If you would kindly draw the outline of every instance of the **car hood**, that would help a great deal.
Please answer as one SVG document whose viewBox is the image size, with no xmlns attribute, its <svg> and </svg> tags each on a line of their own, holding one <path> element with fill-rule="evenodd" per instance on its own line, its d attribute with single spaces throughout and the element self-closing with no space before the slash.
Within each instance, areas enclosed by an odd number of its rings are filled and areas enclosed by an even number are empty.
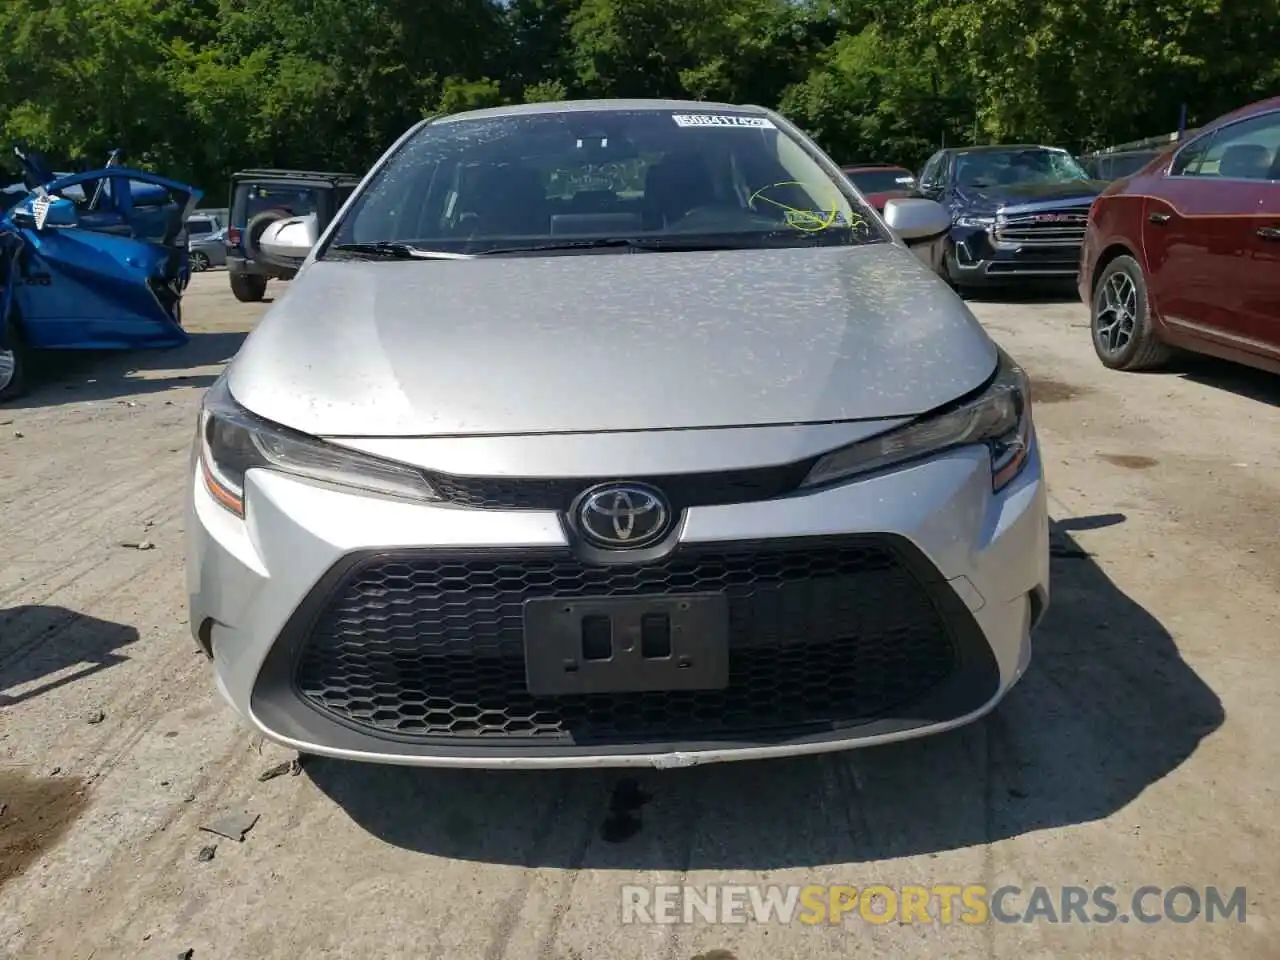
<svg viewBox="0 0 1280 960">
<path fill-rule="evenodd" d="M 1109 182 L 1104 180 L 1088 180 L 1048 184 L 1013 184 L 979 188 L 973 187 L 965 188 L 956 195 L 956 205 L 962 212 L 979 213 L 1016 210 L 1025 207 L 1034 208 L 1042 206 L 1046 203 L 1059 204 L 1077 200 L 1082 203 L 1088 203 L 1108 187 Z"/>
<path fill-rule="evenodd" d="M 995 370 L 997 349 L 962 301 L 906 248 L 883 243 L 850 247 L 485 258 L 463 261 L 315 261 L 307 265 L 247 340 L 228 370 L 228 386 L 238 402 L 262 417 L 315 436 L 352 437 L 557 433 L 817 423 L 922 414 L 981 386 Z"/>
</svg>

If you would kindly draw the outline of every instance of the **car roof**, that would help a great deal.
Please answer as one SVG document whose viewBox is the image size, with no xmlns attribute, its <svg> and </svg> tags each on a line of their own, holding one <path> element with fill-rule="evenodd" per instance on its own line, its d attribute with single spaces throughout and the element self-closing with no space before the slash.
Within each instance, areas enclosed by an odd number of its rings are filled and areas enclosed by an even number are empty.
<svg viewBox="0 0 1280 960">
<path fill-rule="evenodd" d="M 1280 95 L 1252 103 L 1225 114 L 1200 128 L 1196 135 L 1206 130 L 1216 129 L 1220 126 L 1257 115 L 1280 109 Z"/>
<path fill-rule="evenodd" d="M 1086 159 L 1099 159 L 1124 158 L 1136 156 L 1149 155 L 1154 156 L 1163 152 L 1169 148 L 1165 146 L 1139 149 L 1106 153 L 1101 152 L 1087 155 Z"/>
<path fill-rule="evenodd" d="M 720 111 L 759 116 L 767 116 L 770 112 L 761 106 L 678 99 L 637 99 L 607 98 L 517 104 L 471 110 L 435 118 L 431 123 L 446 123 L 466 119 L 586 112 L 618 112 L 642 110 L 685 110 L 702 113 Z"/>
<path fill-rule="evenodd" d="M 238 171 L 232 174 L 232 179 L 236 181 L 255 180 L 285 182 L 315 180 L 359 181 L 361 177 L 355 174 L 340 172 L 290 169 L 264 168 L 254 168 Z"/>
<path fill-rule="evenodd" d="M 1015 150 L 1050 150 L 1066 152 L 1064 148 L 1048 146 L 1043 144 L 1025 143 L 1009 144 L 976 145 L 963 147 L 948 148 L 944 151 L 955 154 L 983 153 L 992 152 L 1005 152 Z"/>
</svg>

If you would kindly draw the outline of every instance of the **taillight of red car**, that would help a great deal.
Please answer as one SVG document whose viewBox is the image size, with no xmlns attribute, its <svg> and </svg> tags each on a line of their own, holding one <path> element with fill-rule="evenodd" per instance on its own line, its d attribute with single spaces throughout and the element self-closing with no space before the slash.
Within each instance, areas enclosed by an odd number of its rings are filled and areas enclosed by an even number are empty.
<svg viewBox="0 0 1280 960">
<path fill-rule="evenodd" d="M 241 244 L 242 234 L 241 229 L 236 227 L 229 227 L 226 235 L 227 245 L 237 247 Z"/>
</svg>

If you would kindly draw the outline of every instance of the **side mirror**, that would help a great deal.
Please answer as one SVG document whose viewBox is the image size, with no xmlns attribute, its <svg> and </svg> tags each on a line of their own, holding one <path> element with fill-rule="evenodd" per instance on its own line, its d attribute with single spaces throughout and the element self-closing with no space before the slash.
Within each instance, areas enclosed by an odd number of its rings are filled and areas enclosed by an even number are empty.
<svg viewBox="0 0 1280 960">
<path fill-rule="evenodd" d="M 30 196 L 15 207 L 11 214 L 12 219 L 21 226 L 43 230 L 49 228 L 72 228 L 78 226 L 78 213 L 74 202 L 67 198 L 45 195 L 47 196 Z"/>
<path fill-rule="evenodd" d="M 951 217 L 947 210 L 940 204 L 930 199 L 892 199 L 886 202 L 883 218 L 897 236 L 909 245 L 931 241 L 946 233 L 951 228 Z"/>
<path fill-rule="evenodd" d="M 299 217 L 286 217 L 268 225 L 262 233 L 256 245 L 261 252 L 269 259 L 293 266 L 305 259 L 319 239 L 319 229 L 315 213 Z"/>
</svg>

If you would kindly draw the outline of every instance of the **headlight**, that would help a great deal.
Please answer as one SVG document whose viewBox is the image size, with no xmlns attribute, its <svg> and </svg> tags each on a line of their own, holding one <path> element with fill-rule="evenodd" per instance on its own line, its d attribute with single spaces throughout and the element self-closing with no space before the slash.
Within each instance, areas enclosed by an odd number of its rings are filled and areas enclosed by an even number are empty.
<svg viewBox="0 0 1280 960">
<path fill-rule="evenodd" d="M 892 431 L 829 453 L 817 461 L 801 486 L 816 486 L 875 471 L 954 448 L 977 443 L 985 444 L 990 451 L 993 491 L 999 491 L 1009 484 L 1025 466 L 1031 445 L 1032 425 L 1028 381 L 1024 372 L 1001 349 L 995 376 L 979 395 Z"/>
<path fill-rule="evenodd" d="M 245 516 L 244 483 L 248 470 L 265 469 L 403 499 L 422 501 L 440 500 L 422 472 L 410 466 L 350 451 L 264 421 L 239 407 L 232 398 L 224 376 L 207 391 L 199 416 L 199 459 L 206 488 L 217 502 L 240 517 Z"/>
<path fill-rule="evenodd" d="M 957 225 L 984 229 L 992 227 L 996 221 L 996 216 L 976 216 L 962 215 L 956 219 Z"/>
</svg>

